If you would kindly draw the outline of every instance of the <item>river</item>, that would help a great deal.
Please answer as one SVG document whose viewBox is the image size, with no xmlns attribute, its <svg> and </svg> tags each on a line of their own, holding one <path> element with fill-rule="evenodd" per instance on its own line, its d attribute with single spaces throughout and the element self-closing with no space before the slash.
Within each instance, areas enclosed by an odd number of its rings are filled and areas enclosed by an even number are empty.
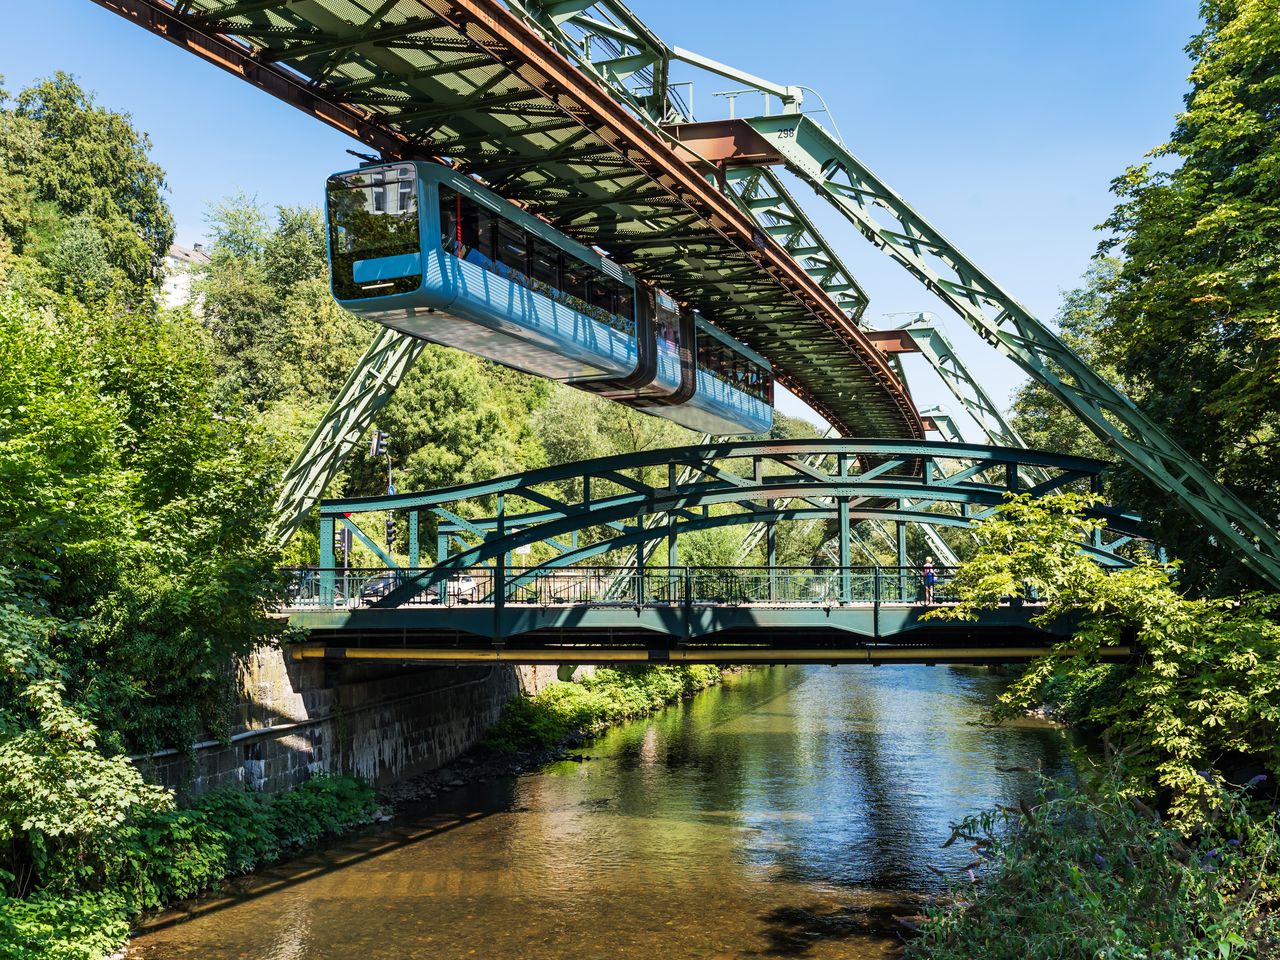
<svg viewBox="0 0 1280 960">
<path fill-rule="evenodd" d="M 892 917 L 905 899 L 938 890 L 942 882 L 930 867 L 955 871 L 972 857 L 960 844 L 940 850 L 953 820 L 1027 793 L 1032 777 L 1009 768 L 1041 766 L 1051 773 L 1068 769 L 1068 741 L 1062 731 L 1032 721 L 996 730 L 972 724 L 1003 683 L 983 670 L 915 666 L 773 667 L 729 676 L 726 683 L 649 719 L 615 728 L 583 750 L 584 760 L 560 762 L 540 771 L 461 787 L 383 828 L 232 884 L 226 895 L 197 904 L 189 921 L 163 916 L 131 944 L 131 957 L 225 960 L 322 960 L 423 958 L 672 960 L 766 956 L 869 959 L 893 954 Z"/>
</svg>

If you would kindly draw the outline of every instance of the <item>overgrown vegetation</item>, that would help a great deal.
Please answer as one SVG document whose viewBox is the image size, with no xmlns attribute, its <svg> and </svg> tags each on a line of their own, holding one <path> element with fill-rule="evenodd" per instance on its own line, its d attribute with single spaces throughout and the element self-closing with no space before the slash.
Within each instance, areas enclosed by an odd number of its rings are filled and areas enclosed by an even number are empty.
<svg viewBox="0 0 1280 960">
<path fill-rule="evenodd" d="M 1135 785 L 1164 790 L 1173 816 L 1193 823 L 1209 789 L 1202 770 L 1231 778 L 1252 764 L 1280 771 L 1280 629 L 1275 614 L 1280 598 L 1262 594 L 1226 601 L 1184 596 L 1169 577 L 1172 569 L 1144 556 L 1132 567 L 1107 572 L 1077 549 L 1100 525 L 1085 514 L 1091 495 L 1064 494 L 1037 499 L 1024 495 L 1012 498 L 992 517 L 974 527 L 979 549 L 959 570 L 953 584 L 959 603 L 930 614 L 934 618 L 970 619 L 1029 588 L 1044 605 L 1036 620 L 1076 619 L 1075 635 L 1057 648 L 1060 655 L 1039 659 L 1003 694 L 994 714 L 999 719 L 1019 714 L 1042 701 L 1045 688 L 1096 671 L 1101 649 L 1140 643 L 1143 656 L 1106 696 L 1094 698 L 1083 715 L 1117 744 L 1132 751 L 1127 768 Z"/>
<path fill-rule="evenodd" d="M 905 951 L 910 960 L 1024 960 L 1043 957 L 1086 960 L 1216 960 L 1275 956 L 1280 949 L 1280 890 L 1275 881 L 1280 842 L 1274 815 L 1258 818 L 1248 813 L 1244 796 L 1213 784 L 1205 800 L 1200 828 L 1189 838 L 1162 822 L 1153 811 L 1118 788 L 1117 780 L 1106 776 L 1097 787 L 1045 781 L 1039 794 L 1016 808 L 1002 808 L 959 823 L 949 841 L 971 846 L 983 875 L 956 885 L 945 904 L 932 910 L 920 936 Z"/>
<path fill-rule="evenodd" d="M 1089 724 L 1120 751 L 1124 765 L 1085 785 L 1047 784 L 1035 805 L 989 813 L 959 825 L 956 835 L 973 846 L 982 875 L 955 892 L 953 903 L 935 913 L 910 955 L 921 958 L 1057 956 L 1070 958 L 1261 957 L 1280 948 L 1280 842 L 1267 771 L 1280 771 L 1280 628 L 1274 615 L 1280 598 L 1256 594 L 1228 602 L 1184 596 L 1170 578 L 1171 568 L 1144 557 L 1134 567 L 1106 572 L 1075 546 L 1099 526 L 1084 514 L 1092 495 L 1064 494 L 1047 498 L 1014 497 L 975 528 L 978 549 L 955 576 L 956 605 L 929 614 L 938 619 L 967 619 L 1029 589 L 1044 605 L 1037 621 L 1075 620 L 1074 636 L 1028 669 L 991 710 L 994 720 L 1009 719 L 1046 700 L 1056 701 L 1078 721 Z M 1099 662 L 1101 650 L 1139 643 L 1141 655 L 1133 665 L 1114 667 Z M 1247 794 L 1223 788 L 1247 781 Z"/>
<path fill-rule="evenodd" d="M 128 935 L 130 915 L 200 894 L 225 878 L 275 861 L 296 849 L 370 821 L 374 810 L 373 793 L 366 785 L 347 777 L 326 777 L 311 780 L 294 791 L 273 798 L 232 790 L 209 793 L 187 808 L 161 810 L 128 819 L 113 830 L 81 835 L 79 843 L 51 850 L 40 866 L 44 881 L 40 890 L 27 898 L 0 897 L 0 957 L 10 960 L 100 960 Z"/>
<path fill-rule="evenodd" d="M 486 735 L 484 746 L 497 752 L 514 752 L 521 749 L 554 747 L 574 733 L 590 734 L 616 723 L 651 713 L 665 705 L 718 683 L 721 677 L 720 669 L 710 665 L 679 666 L 657 665 L 625 670 L 601 668 L 575 682 L 555 681 L 531 697 L 517 696 L 507 704 L 500 720 Z"/>
</svg>

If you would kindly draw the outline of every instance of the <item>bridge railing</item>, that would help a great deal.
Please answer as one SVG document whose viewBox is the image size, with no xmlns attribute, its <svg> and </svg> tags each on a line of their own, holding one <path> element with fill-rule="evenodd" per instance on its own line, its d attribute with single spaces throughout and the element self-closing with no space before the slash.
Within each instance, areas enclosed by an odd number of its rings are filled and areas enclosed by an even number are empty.
<svg viewBox="0 0 1280 960">
<path fill-rule="evenodd" d="M 928 601 L 923 571 L 917 567 L 660 567 L 578 566 L 557 568 L 506 568 L 501 598 L 496 597 L 495 570 L 489 567 L 469 569 L 423 589 L 398 607 L 457 606 L 472 604 L 533 604 L 549 606 L 637 606 L 782 604 L 804 606 L 881 603 L 922 605 Z M 430 569 L 342 568 L 294 568 L 286 571 L 289 579 L 283 610 L 356 609 L 376 606 L 395 589 L 416 578 L 430 574 Z M 942 605 L 954 599 L 950 591 L 953 569 L 936 567 L 931 602 Z"/>
</svg>

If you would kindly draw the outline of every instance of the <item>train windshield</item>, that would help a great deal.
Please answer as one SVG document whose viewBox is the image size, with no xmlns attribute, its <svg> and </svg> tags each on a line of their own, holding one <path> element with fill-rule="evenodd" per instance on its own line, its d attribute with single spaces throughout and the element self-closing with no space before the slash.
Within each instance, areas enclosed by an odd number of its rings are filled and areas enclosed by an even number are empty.
<svg viewBox="0 0 1280 960">
<path fill-rule="evenodd" d="M 421 269 L 420 258 L 412 263 L 411 275 L 391 276 L 395 261 L 389 261 L 387 269 L 372 272 L 365 278 L 354 276 L 358 262 L 406 257 L 419 253 L 420 247 L 416 168 L 407 163 L 332 176 L 327 183 L 329 235 L 335 293 L 342 299 L 382 295 L 414 289 L 420 281 Z M 406 269 L 411 265 L 409 259 L 404 259 Z"/>
</svg>

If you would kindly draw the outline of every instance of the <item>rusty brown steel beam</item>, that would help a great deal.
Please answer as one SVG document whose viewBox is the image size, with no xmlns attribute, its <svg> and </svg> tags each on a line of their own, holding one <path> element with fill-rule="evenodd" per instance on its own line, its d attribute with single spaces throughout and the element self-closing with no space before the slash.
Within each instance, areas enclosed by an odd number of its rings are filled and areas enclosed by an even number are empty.
<svg viewBox="0 0 1280 960">
<path fill-rule="evenodd" d="M 538 34 L 494 0 L 416 0 L 421 5 L 448 22 L 556 104 L 567 97 L 582 109 L 572 115 L 586 126 L 598 123 L 595 133 L 680 198 L 690 210 L 703 216 L 725 240 L 759 261 L 762 268 L 789 290 L 807 311 L 833 330 L 865 365 L 882 388 L 893 398 L 914 438 L 924 437 L 918 412 L 892 368 L 819 285 L 776 241 L 761 232 L 753 219 L 676 155 L 668 142 L 644 124 L 603 87 L 576 68 Z M 801 397 L 812 400 L 800 384 Z"/>
<path fill-rule="evenodd" d="M 920 353 L 920 348 L 908 330 L 892 329 L 879 331 L 865 331 L 868 338 L 873 345 L 882 352 L 887 354 L 900 353 Z"/>
<path fill-rule="evenodd" d="M 559 107 L 569 121 L 593 133 L 640 173 L 658 183 L 691 212 L 707 222 L 714 234 L 752 260 L 796 301 L 798 306 L 832 331 L 894 403 L 909 436 L 923 437 L 923 426 L 914 405 L 884 357 L 777 241 L 760 231 L 754 220 L 698 173 L 667 140 L 641 122 L 604 87 L 577 69 L 546 41 L 495 0 L 413 0 L 419 8 L 451 26 L 469 42 Z M 412 139 L 386 125 L 396 121 L 396 115 L 363 110 L 281 64 L 263 60 L 290 60 L 292 52 L 261 51 L 201 25 L 199 17 L 178 13 L 169 0 L 93 0 L 99 4 L 390 157 L 400 159 L 436 159 L 440 146 Z M 830 422 L 842 426 L 844 418 L 813 394 L 793 373 L 780 371 L 778 379 Z"/>
<path fill-rule="evenodd" d="M 376 115 L 324 95 L 320 88 L 310 86 L 305 79 L 289 70 L 259 61 L 249 47 L 227 36 L 201 28 L 197 19 L 175 13 L 173 4 L 155 0 L 92 0 L 97 4 L 186 50 L 355 139 L 390 156 L 405 157 L 408 144 L 407 139 L 383 127 Z"/>
</svg>

